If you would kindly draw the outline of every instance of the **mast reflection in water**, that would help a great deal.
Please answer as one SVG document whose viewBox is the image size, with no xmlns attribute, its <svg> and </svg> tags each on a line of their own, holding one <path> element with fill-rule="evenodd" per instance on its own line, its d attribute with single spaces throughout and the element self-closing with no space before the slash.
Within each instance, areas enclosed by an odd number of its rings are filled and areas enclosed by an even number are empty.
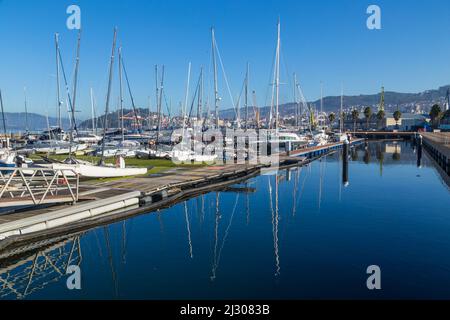
<svg viewBox="0 0 450 320">
<path fill-rule="evenodd" d="M 54 241 L 43 248 L 24 248 L 13 255 L 3 252 L 0 256 L 0 298 L 5 299 L 76 299 L 81 298 L 94 299 L 113 298 L 158 299 L 327 298 L 450 298 L 450 257 L 447 252 L 450 245 L 450 217 L 445 209 L 450 206 L 450 193 L 425 153 L 411 142 L 373 142 L 325 157 L 305 167 L 291 169 L 257 177 L 243 183 L 178 204 L 173 207 Z M 82 290 L 69 291 L 66 287 L 65 269 L 69 263 L 80 265 L 82 274 Z M 382 273 L 382 290 L 375 292 L 366 289 L 366 267 L 373 264 L 380 265 Z"/>
</svg>

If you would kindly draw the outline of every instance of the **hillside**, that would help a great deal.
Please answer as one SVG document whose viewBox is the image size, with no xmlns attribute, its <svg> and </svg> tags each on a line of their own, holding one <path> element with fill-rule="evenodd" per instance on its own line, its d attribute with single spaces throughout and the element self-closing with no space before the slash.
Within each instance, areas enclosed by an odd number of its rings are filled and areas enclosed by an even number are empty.
<svg viewBox="0 0 450 320">
<path fill-rule="evenodd" d="M 17 113 L 5 112 L 5 116 L 7 131 L 10 132 L 25 131 L 26 127 L 26 113 Z M 47 123 L 47 118 L 46 116 L 34 113 L 28 113 L 28 129 L 31 131 L 37 131 L 46 130 L 48 126 Z M 48 121 L 50 126 L 57 126 L 57 119 L 54 117 L 49 117 Z M 69 119 L 62 119 L 63 125 L 65 129 L 69 128 Z M 3 130 L 3 123 L 0 114 L 0 130 Z"/>
</svg>

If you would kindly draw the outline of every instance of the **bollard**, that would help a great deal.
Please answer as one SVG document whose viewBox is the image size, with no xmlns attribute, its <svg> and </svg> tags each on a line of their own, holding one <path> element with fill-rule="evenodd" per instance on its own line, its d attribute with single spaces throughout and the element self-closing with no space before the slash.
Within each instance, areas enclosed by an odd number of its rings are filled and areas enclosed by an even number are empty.
<svg viewBox="0 0 450 320">
<path fill-rule="evenodd" d="M 348 162 L 349 146 L 349 142 L 347 141 L 345 141 L 343 145 L 343 174 L 342 179 L 344 187 L 349 185 L 348 172 Z"/>
</svg>

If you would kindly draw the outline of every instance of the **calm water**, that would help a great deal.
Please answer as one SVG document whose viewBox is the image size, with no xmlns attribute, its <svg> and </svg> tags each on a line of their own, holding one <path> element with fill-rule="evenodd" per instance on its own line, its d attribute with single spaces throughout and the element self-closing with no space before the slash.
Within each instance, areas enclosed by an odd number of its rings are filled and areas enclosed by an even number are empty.
<svg viewBox="0 0 450 320">
<path fill-rule="evenodd" d="M 143 215 L 105 227 L 98 228 L 48 250 L 24 257 L 17 261 L 3 261 L 0 273 L 0 298 L 48 299 L 102 298 L 149 299 L 332 298 L 450 298 L 450 192 L 424 153 L 420 169 L 413 148 L 408 142 L 371 143 L 367 151 L 363 146 L 349 155 L 348 183 L 344 184 L 341 154 L 331 155 L 306 167 L 261 176 L 227 190 L 211 193 L 159 212 Z M 72 264 L 80 264 L 82 275 L 82 291 L 69 291 L 66 287 L 66 275 L 59 275 L 71 253 Z M 381 266 L 382 290 L 374 292 L 366 289 L 366 268 L 373 264 Z"/>
</svg>

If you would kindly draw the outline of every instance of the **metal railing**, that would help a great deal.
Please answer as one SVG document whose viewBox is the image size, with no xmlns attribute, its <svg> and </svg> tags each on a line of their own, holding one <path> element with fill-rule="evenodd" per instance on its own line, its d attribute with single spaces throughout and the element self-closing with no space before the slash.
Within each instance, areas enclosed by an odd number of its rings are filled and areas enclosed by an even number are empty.
<svg viewBox="0 0 450 320">
<path fill-rule="evenodd" d="M 72 169 L 58 169 L 39 167 L 22 168 L 0 167 L 0 207 L 27 205 L 38 205 L 51 203 L 66 202 L 77 203 L 79 195 L 79 175 Z"/>
</svg>

